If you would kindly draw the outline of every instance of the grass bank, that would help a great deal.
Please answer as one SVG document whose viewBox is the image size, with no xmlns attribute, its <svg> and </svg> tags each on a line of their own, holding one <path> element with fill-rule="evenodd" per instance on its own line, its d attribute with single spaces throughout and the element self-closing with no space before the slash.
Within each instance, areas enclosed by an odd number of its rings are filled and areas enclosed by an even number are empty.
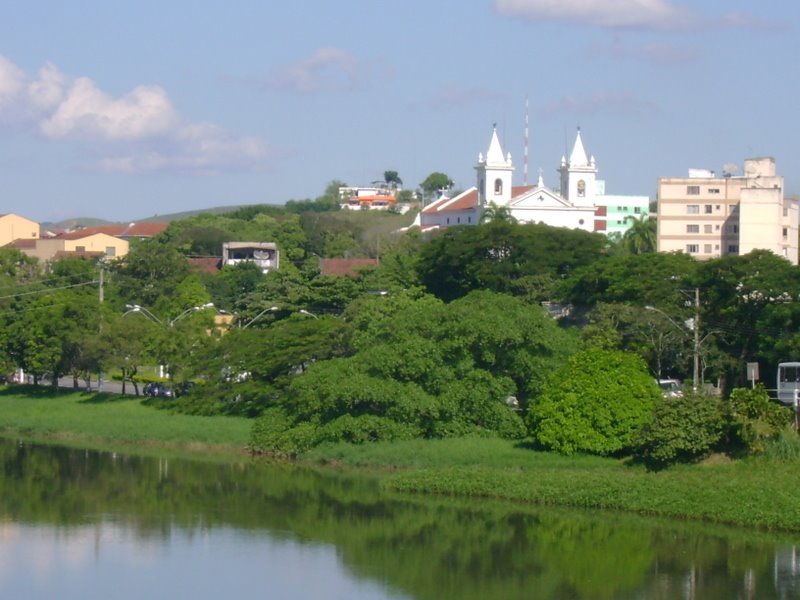
<svg viewBox="0 0 800 600">
<path fill-rule="evenodd" d="M 383 486 L 394 491 L 507 499 L 541 504 L 627 511 L 639 514 L 776 530 L 800 531 L 800 494 L 796 482 L 800 480 L 800 462 L 755 458 L 733 462 L 724 460 L 677 467 L 655 473 L 619 460 L 585 456 L 567 457 L 534 451 L 509 441 L 489 439 L 457 439 L 401 442 L 363 446 L 340 445 L 320 448 L 308 453 L 306 460 L 385 470 Z"/>
<path fill-rule="evenodd" d="M 368 471 L 379 477 L 385 489 L 397 492 L 503 499 L 541 504 L 627 511 L 638 514 L 796 532 L 800 531 L 800 494 L 796 487 L 800 477 L 800 461 L 757 458 L 733 462 L 724 461 L 679 467 L 656 473 L 617 460 L 585 456 L 568 457 L 535 451 L 513 442 L 494 439 L 453 439 L 449 440 L 421 440 L 353 446 L 345 444 L 318 448 L 301 457 L 304 463 L 336 465 Z M 115 395 L 53 390 L 48 388 L 0 387 L 0 431 L 7 436 L 20 434 L 30 439 L 48 440 L 86 447 L 141 453 L 201 452 L 208 457 L 242 453 L 248 442 L 251 420 L 227 417 L 201 417 L 173 414 L 143 405 L 140 399 Z"/>
<path fill-rule="evenodd" d="M 30 439 L 50 440 L 81 445 L 85 447 L 125 450 L 141 450 L 150 447 L 218 453 L 241 453 L 248 443 L 251 421 L 243 418 L 223 417 L 205 417 L 175 414 L 145 406 L 140 398 L 111 394 L 58 390 L 47 387 L 27 386 L 10 386 L 0 389 L 0 430 L 6 435 L 20 434 Z"/>
</svg>

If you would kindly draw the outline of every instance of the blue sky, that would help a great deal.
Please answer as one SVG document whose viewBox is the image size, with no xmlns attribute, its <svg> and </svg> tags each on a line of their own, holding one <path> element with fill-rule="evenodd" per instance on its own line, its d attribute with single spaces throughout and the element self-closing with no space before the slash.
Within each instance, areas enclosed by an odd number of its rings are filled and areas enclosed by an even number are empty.
<svg viewBox="0 0 800 600">
<path fill-rule="evenodd" d="M 786 0 L 356 0 L 288 2 L 228 1 L 48 2 L 5 2 L 0 21 L 0 212 L 13 212 L 44 222 L 86 215 L 119 221 L 224 205 L 270 203 L 318 196 L 333 178 L 355 185 L 381 179 L 385 170 L 397 170 L 407 187 L 415 187 L 432 171 L 444 171 L 463 189 L 473 184 L 477 154 L 487 150 L 493 122 L 516 165 L 515 184 L 522 184 L 525 101 L 529 101 L 529 182 L 542 170 L 545 184 L 557 185 L 556 170 L 579 125 L 587 151 L 594 156 L 608 193 L 654 195 L 658 176 L 684 176 L 691 167 L 717 170 L 755 156 L 774 156 L 789 193 L 800 194 L 798 38 L 800 3 Z"/>
</svg>

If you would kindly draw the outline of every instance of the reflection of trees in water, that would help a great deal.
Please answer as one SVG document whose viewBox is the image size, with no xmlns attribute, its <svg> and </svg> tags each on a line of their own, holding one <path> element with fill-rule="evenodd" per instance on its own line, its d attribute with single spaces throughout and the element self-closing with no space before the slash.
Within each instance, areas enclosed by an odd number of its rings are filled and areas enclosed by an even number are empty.
<svg viewBox="0 0 800 600">
<path fill-rule="evenodd" d="M 176 526 L 188 533 L 223 526 L 268 531 L 271 537 L 332 543 L 351 572 L 420 598 L 615 598 L 636 597 L 659 598 L 775 598 L 798 590 L 800 567 L 793 550 L 776 549 L 777 542 L 767 535 L 617 515 L 579 512 L 466 499 L 426 499 L 383 494 L 374 480 L 284 465 L 214 463 L 136 457 L 0 442 L 0 518 L 62 526 L 79 525 L 112 513 L 116 522 L 132 527 L 141 538 L 167 537 Z"/>
</svg>

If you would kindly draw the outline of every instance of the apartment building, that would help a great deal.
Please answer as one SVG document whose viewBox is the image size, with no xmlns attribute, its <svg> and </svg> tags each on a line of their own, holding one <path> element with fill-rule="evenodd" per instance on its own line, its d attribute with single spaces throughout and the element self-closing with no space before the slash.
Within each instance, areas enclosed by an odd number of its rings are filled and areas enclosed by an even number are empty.
<svg viewBox="0 0 800 600">
<path fill-rule="evenodd" d="M 743 175 L 736 175 L 733 168 L 719 177 L 712 171 L 691 168 L 687 178 L 662 178 L 658 180 L 657 219 L 658 225 L 657 246 L 659 252 L 685 252 L 700 260 L 729 255 L 742 255 L 756 249 L 766 249 L 786 258 L 793 264 L 798 264 L 798 200 L 784 196 L 784 178 L 777 175 L 775 161 L 770 157 L 745 159 Z"/>
</svg>

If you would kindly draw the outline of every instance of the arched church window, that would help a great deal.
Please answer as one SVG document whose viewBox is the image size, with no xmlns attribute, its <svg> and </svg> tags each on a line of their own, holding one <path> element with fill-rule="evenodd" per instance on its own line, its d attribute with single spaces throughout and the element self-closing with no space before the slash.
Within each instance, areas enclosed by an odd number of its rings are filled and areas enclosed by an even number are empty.
<svg viewBox="0 0 800 600">
<path fill-rule="evenodd" d="M 585 195 L 585 191 L 586 185 L 584 180 L 579 180 L 577 184 L 577 193 L 579 197 L 584 197 Z"/>
<path fill-rule="evenodd" d="M 503 193 L 503 183 L 501 179 L 497 178 L 494 183 L 494 192 L 497 196 L 498 195 Z"/>
</svg>

